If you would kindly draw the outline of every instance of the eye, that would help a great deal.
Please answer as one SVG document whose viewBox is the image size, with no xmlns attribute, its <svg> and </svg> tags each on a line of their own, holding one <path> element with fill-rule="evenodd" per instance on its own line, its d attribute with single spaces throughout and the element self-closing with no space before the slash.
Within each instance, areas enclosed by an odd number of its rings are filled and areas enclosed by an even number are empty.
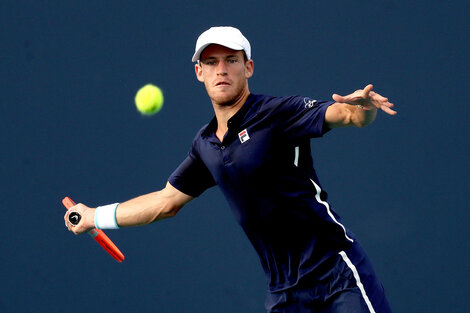
<svg viewBox="0 0 470 313">
<path fill-rule="evenodd" d="M 216 64 L 215 60 L 211 59 L 205 59 L 207 60 L 203 60 L 202 63 L 205 65 L 209 65 L 207 66 L 214 65 Z"/>
<path fill-rule="evenodd" d="M 230 59 L 229 58 L 228 63 L 233 64 L 239 61 L 237 60 L 239 59 Z"/>
</svg>

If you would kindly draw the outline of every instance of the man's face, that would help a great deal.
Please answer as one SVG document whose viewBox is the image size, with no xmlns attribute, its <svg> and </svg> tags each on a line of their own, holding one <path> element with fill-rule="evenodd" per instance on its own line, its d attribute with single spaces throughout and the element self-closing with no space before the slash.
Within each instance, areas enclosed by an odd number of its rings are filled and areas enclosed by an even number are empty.
<svg viewBox="0 0 470 313">
<path fill-rule="evenodd" d="M 196 64 L 195 69 L 198 80 L 204 83 L 209 96 L 213 103 L 220 105 L 231 105 L 246 92 L 248 92 L 248 79 L 253 75 L 253 61 L 249 60 L 245 62 L 243 52 L 230 49 L 223 46 L 213 44 L 204 49 L 201 55 L 199 64 Z"/>
</svg>

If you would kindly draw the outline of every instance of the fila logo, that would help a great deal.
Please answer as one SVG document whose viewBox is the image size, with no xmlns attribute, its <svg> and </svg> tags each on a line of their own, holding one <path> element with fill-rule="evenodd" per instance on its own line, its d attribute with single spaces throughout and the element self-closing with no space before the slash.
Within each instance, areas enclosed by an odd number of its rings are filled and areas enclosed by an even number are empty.
<svg viewBox="0 0 470 313">
<path fill-rule="evenodd" d="M 249 140 L 250 139 L 249 135 L 247 131 L 247 129 L 246 129 L 242 131 L 238 134 L 238 135 L 241 142 L 242 143 L 243 143 Z"/>
</svg>

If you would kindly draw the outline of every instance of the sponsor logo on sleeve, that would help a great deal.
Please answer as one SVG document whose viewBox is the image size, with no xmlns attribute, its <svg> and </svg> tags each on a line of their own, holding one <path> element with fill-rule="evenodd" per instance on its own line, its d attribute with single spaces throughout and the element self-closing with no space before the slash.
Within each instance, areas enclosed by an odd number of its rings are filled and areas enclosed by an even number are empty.
<svg viewBox="0 0 470 313">
<path fill-rule="evenodd" d="M 304 98 L 304 100 L 305 108 L 308 109 L 318 105 L 317 102 L 317 100 L 315 100 L 308 98 Z"/>
</svg>

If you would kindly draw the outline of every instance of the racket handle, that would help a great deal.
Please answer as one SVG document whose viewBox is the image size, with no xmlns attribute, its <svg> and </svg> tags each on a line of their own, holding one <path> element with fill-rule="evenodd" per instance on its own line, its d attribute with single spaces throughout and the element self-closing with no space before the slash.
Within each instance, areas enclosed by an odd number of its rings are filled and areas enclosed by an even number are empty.
<svg viewBox="0 0 470 313">
<path fill-rule="evenodd" d="M 78 225 L 81 219 L 81 215 L 77 212 L 71 212 L 68 217 L 69 222 L 73 225 Z"/>
<path fill-rule="evenodd" d="M 116 261 L 121 262 L 126 258 L 121 251 L 117 247 L 101 229 L 94 228 L 88 232 L 88 234 L 112 256 Z M 77 212 L 71 212 L 68 217 L 69 222 L 76 226 L 81 220 L 81 215 Z M 75 202 L 71 199 L 69 197 L 65 197 L 62 201 L 63 205 L 65 206 L 67 210 L 74 206 L 75 206 Z"/>
</svg>

